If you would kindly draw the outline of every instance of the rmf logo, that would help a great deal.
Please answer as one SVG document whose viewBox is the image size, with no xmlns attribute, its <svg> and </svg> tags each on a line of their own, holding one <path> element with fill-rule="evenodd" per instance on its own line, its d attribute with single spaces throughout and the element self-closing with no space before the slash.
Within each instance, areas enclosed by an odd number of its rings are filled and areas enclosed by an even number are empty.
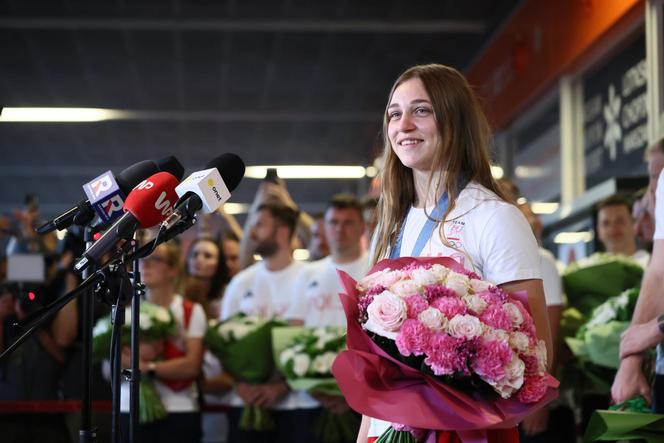
<svg viewBox="0 0 664 443">
<path fill-rule="evenodd" d="M 214 185 L 214 181 L 211 177 L 207 182 L 208 186 L 209 186 L 213 189 L 212 190 L 218 201 L 219 201 L 223 200 L 218 191 Z"/>
</svg>

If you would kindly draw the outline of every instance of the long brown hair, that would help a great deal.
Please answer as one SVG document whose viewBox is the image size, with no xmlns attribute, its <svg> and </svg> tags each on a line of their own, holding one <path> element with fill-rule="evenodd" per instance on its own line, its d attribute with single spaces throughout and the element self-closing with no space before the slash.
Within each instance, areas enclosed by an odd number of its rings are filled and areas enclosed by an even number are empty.
<svg viewBox="0 0 664 443">
<path fill-rule="evenodd" d="M 473 91 L 464 77 L 455 69 L 439 64 L 416 65 L 400 75 L 391 89 L 383 119 L 383 167 L 381 171 L 381 193 L 378 205 L 378 223 L 374 236 L 372 259 L 374 263 L 388 254 L 390 246 L 395 242 L 405 216 L 416 197 L 412 170 L 404 166 L 393 151 L 388 134 L 389 117 L 387 108 L 397 87 L 406 81 L 415 78 L 420 79 L 431 100 L 440 140 L 439 145 L 436 149 L 430 174 L 428 178 L 428 190 L 435 183 L 435 193 L 438 197 L 446 189 L 449 197 L 449 205 L 441 221 L 445 220 L 454 207 L 461 190 L 459 184 L 462 179 L 481 184 L 505 200 L 503 194 L 491 175 L 488 147 L 491 135 L 489 124 Z"/>
</svg>

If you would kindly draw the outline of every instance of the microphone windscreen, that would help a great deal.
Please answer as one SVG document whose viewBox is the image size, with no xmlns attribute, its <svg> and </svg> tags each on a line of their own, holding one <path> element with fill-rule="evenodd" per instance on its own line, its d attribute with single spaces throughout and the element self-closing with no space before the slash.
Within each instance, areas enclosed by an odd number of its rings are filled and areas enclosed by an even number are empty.
<svg viewBox="0 0 664 443">
<path fill-rule="evenodd" d="M 152 160 L 145 160 L 134 164 L 121 171 L 115 178 L 119 188 L 125 196 L 129 194 L 135 186 L 136 186 L 141 182 L 159 171 L 158 166 Z"/>
<path fill-rule="evenodd" d="M 167 172 L 175 176 L 178 180 L 182 180 L 185 170 L 183 166 L 177 159 L 175 156 L 168 156 L 161 159 L 156 162 L 158 167 L 159 171 L 163 172 Z"/>
<path fill-rule="evenodd" d="M 142 182 L 133 190 L 129 194 L 125 200 L 124 206 L 124 210 L 131 213 L 140 224 L 141 228 L 148 228 L 157 225 L 167 217 L 173 211 L 173 207 L 178 198 L 175 189 L 179 182 L 172 174 L 165 172 L 158 172 Z"/>
<path fill-rule="evenodd" d="M 245 165 L 241 158 L 235 154 L 231 153 L 225 153 L 213 159 L 206 165 L 205 169 L 216 168 L 219 172 L 227 188 L 230 192 L 234 191 L 243 177 L 245 172 Z"/>
</svg>

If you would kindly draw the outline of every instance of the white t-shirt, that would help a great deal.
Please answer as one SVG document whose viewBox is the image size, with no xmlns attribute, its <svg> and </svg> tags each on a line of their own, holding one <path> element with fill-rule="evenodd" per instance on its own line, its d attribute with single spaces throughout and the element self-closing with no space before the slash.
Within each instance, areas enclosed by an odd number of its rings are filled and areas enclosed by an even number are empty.
<svg viewBox="0 0 664 443">
<path fill-rule="evenodd" d="M 497 285 L 517 280 L 532 279 L 541 279 L 541 269 L 537 243 L 530 227 L 523 214 L 513 205 L 505 202 L 489 190 L 473 181 L 460 193 L 455 206 L 445 222 L 444 232 L 449 244 L 460 250 L 451 249 L 442 243 L 437 226 L 432 236 L 425 246 L 420 256 L 448 256 L 460 262 L 466 269 L 474 271 L 484 279 Z M 410 256 L 417 238 L 427 218 L 423 208 L 411 208 L 408 214 L 401 247 L 401 256 Z M 390 426 L 389 422 L 372 418 L 368 434 L 369 438 L 379 436 Z"/>
<path fill-rule="evenodd" d="M 664 239 L 664 204 L 657 204 L 664 201 L 664 174 L 660 173 L 657 184 L 656 192 L 655 217 L 655 232 L 652 240 L 659 240 Z"/>
<path fill-rule="evenodd" d="M 299 318 L 304 319 L 304 325 L 308 327 L 341 326 L 346 327 L 346 317 L 338 295 L 343 289 L 336 270 L 344 271 L 356 280 L 362 279 L 368 269 L 368 255 L 364 253 L 357 259 L 348 263 L 336 263 L 330 256 L 309 264 L 302 272 L 298 279 L 298 290 L 288 318 Z"/>
<path fill-rule="evenodd" d="M 177 334 L 173 342 L 181 351 L 185 351 L 186 338 L 202 338 L 204 336 L 207 326 L 207 322 L 205 313 L 201 305 L 197 303 L 194 304 L 189 321 L 188 329 L 185 332 L 184 325 L 184 319 L 183 298 L 179 295 L 175 295 L 169 307 L 174 317 L 177 328 Z M 158 393 L 167 412 L 190 412 L 198 410 L 197 391 L 195 383 L 183 390 L 175 391 L 161 382 L 159 378 L 156 378 L 154 383 Z M 123 382 L 121 386 L 121 412 L 129 412 L 129 394 L 130 388 L 129 383 Z"/>
<path fill-rule="evenodd" d="M 228 436 L 228 418 L 225 413 L 217 412 L 204 412 L 201 417 L 201 424 L 202 432 L 201 443 L 226 443 Z M 204 354 L 203 366 L 202 367 L 203 373 L 206 379 L 216 377 L 222 373 L 222 368 L 218 359 L 207 349 Z M 205 394 L 204 399 L 205 403 L 211 405 L 216 405 L 225 404 L 223 401 L 223 394 Z"/>
<path fill-rule="evenodd" d="M 551 252 L 541 247 L 538 249 L 541 261 L 541 268 L 546 306 L 559 306 L 563 305 L 563 299 L 562 295 L 563 291 L 562 286 L 562 281 L 557 266 L 555 258 Z"/>
<path fill-rule="evenodd" d="M 238 273 L 228 285 L 223 298 L 220 318 L 224 320 L 240 312 L 266 319 L 274 317 L 285 319 L 291 308 L 292 303 L 296 298 L 296 285 L 298 276 L 305 266 L 302 262 L 294 261 L 285 268 L 274 272 L 267 269 L 265 262 L 261 261 Z M 304 408 L 314 408 L 319 405 L 310 395 L 303 391 L 291 391 L 274 405 L 271 409 L 282 410 L 288 410 Z M 224 404 L 234 407 L 245 406 L 242 400 L 233 390 L 223 397 Z"/>
</svg>

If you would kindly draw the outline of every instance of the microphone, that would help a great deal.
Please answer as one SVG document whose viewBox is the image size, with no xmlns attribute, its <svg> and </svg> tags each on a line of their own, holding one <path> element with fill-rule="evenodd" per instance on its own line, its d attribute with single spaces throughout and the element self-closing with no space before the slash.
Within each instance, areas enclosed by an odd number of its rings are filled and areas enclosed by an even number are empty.
<svg viewBox="0 0 664 443">
<path fill-rule="evenodd" d="M 156 161 L 159 172 L 167 172 L 171 174 L 179 181 L 181 181 L 184 175 L 185 170 L 182 164 L 173 156 L 168 156 Z"/>
<path fill-rule="evenodd" d="M 127 195 L 139 183 L 146 178 L 156 173 L 159 169 L 154 162 L 148 160 L 137 163 L 123 170 L 114 178 L 110 170 L 85 185 L 84 190 L 89 186 L 93 196 L 93 200 L 98 208 L 93 208 L 90 199 L 82 200 L 76 205 L 50 221 L 37 228 L 38 234 L 44 234 L 56 230 L 64 230 L 73 224 L 84 225 L 90 222 L 94 217 L 97 209 L 104 212 L 108 218 L 117 212 L 118 205 L 122 208 L 122 202 L 113 197 L 119 193 L 112 193 L 112 187 L 117 186 L 123 195 Z M 108 202 L 108 208 L 105 208 L 104 202 Z"/>
<path fill-rule="evenodd" d="M 188 219 L 201 209 L 206 213 L 211 213 L 217 210 L 231 196 L 230 192 L 236 188 L 245 173 L 245 165 L 240 157 L 230 152 L 219 156 L 209 162 L 204 170 L 198 171 L 193 173 L 177 186 L 175 190 L 180 198 L 175 205 L 174 212 L 160 225 L 160 230 L 167 230 L 183 219 Z"/>
<path fill-rule="evenodd" d="M 172 213 L 177 197 L 175 189 L 179 181 L 171 174 L 167 172 L 158 172 L 138 184 L 129 194 L 124 204 L 124 213 L 93 245 L 84 252 L 82 257 L 74 267 L 75 271 L 80 272 L 87 268 L 93 262 L 99 262 L 104 254 L 108 252 L 120 239 L 129 239 L 138 228 L 148 228 L 156 225 Z"/>
<path fill-rule="evenodd" d="M 135 164 L 126 169 L 129 180 L 119 176 L 117 181 L 110 170 L 105 172 L 83 186 L 85 192 L 88 197 L 90 204 L 98 216 L 102 225 L 109 223 L 121 216 L 125 197 L 134 186 L 142 180 L 158 172 L 159 168 L 153 161 L 146 160 Z"/>
</svg>

